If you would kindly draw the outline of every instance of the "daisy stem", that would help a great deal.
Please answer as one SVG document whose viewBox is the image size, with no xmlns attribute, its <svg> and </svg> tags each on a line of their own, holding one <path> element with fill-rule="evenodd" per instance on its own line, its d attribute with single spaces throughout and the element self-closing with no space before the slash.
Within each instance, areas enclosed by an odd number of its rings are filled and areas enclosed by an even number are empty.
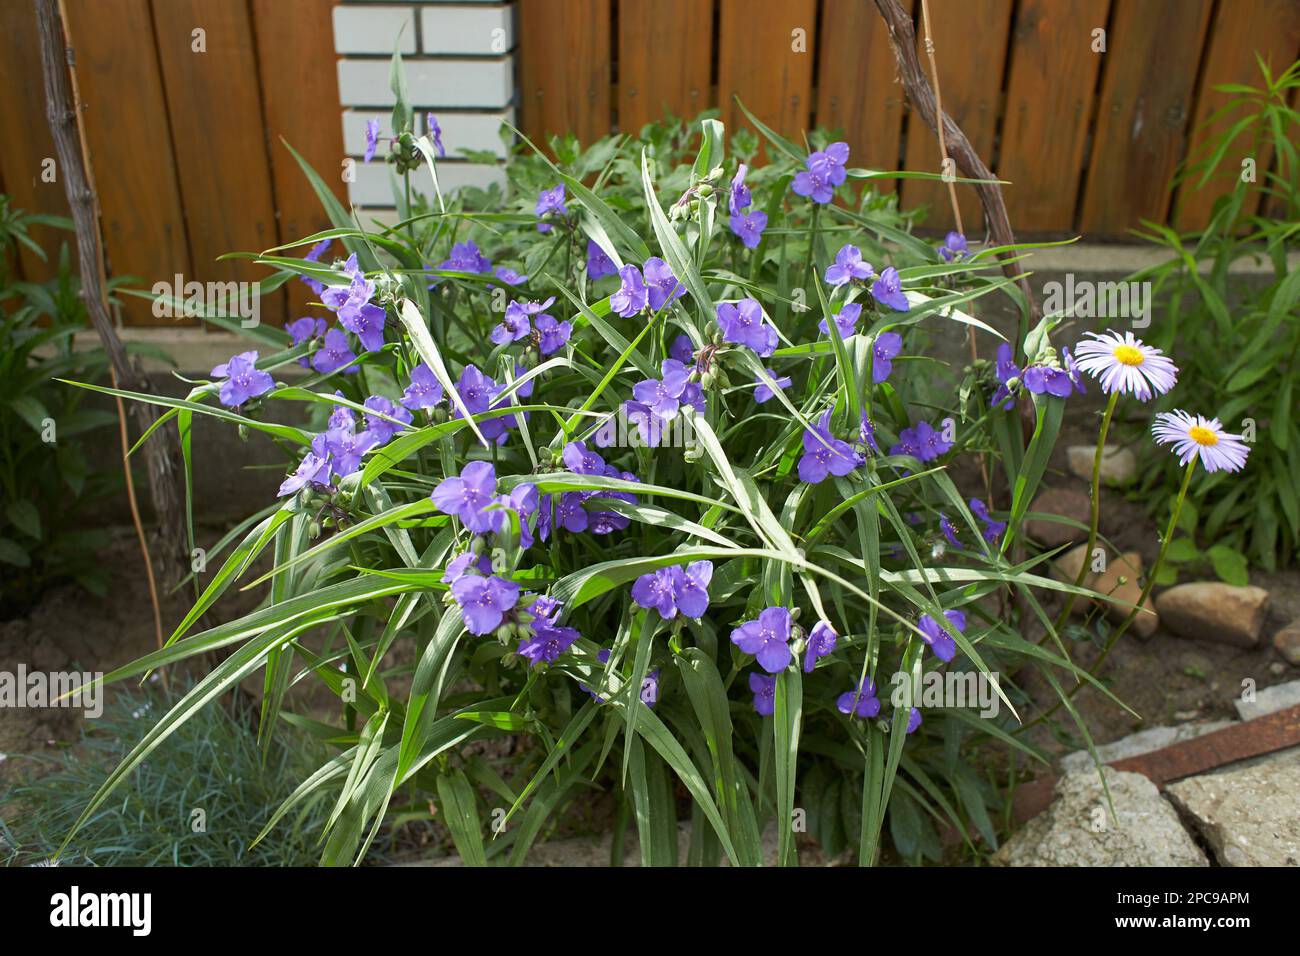
<svg viewBox="0 0 1300 956">
<path fill-rule="evenodd" d="M 1084 554 L 1074 584 L 1076 588 L 1083 588 L 1091 563 L 1091 557 L 1098 536 L 1099 522 L 1099 499 L 1100 472 L 1104 454 L 1106 440 L 1119 395 L 1117 391 L 1111 393 L 1105 410 L 1100 428 L 1098 442 L 1094 458 L 1090 489 L 1090 513 L 1089 534 Z M 1065 603 L 1055 624 L 1055 630 L 1059 631 L 1068 619 L 1077 598 L 1077 594 L 1071 593 L 1066 596 Z"/>
</svg>

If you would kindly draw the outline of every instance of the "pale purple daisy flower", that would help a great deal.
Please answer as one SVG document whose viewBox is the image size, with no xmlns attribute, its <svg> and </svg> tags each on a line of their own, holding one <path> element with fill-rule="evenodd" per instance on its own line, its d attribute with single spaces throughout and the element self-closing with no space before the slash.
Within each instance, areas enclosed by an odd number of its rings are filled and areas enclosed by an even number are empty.
<svg viewBox="0 0 1300 956">
<path fill-rule="evenodd" d="M 630 317 L 640 312 L 646 307 L 648 300 L 648 292 L 640 270 L 633 264 L 628 264 L 618 271 L 621 281 L 621 287 L 610 298 L 610 309 L 622 317 Z"/>
<path fill-rule="evenodd" d="M 748 621 L 732 631 L 731 639 L 743 652 L 755 656 L 760 666 L 770 673 L 778 673 L 788 666 L 792 658 L 789 643 L 791 635 L 791 617 L 788 608 L 773 606 L 762 611 L 756 620 Z"/>
<path fill-rule="evenodd" d="M 255 364 L 258 359 L 258 352 L 254 350 L 239 354 L 212 369 L 210 374 L 215 378 L 225 378 L 220 387 L 218 396 L 221 403 L 229 407 L 237 407 L 252 398 L 263 394 L 274 387 L 274 381 L 270 374 L 262 370 L 257 369 Z"/>
<path fill-rule="evenodd" d="M 929 645 L 940 660 L 950 662 L 956 655 L 956 643 L 952 636 L 928 614 L 922 614 L 918 620 L 917 627 L 922 633 L 924 642 Z M 960 633 L 964 631 L 967 623 L 965 613 L 959 610 L 944 610 L 944 616 L 955 630 Z"/>
<path fill-rule="evenodd" d="M 775 701 L 776 678 L 756 673 L 750 673 L 748 680 L 749 688 L 753 694 L 753 705 L 755 712 L 761 716 L 770 716 L 774 713 Z"/>
<path fill-rule="evenodd" d="M 859 248 L 853 245 L 846 244 L 836 253 L 835 261 L 826 271 L 824 280 L 835 288 L 855 281 L 865 281 L 874 274 L 873 266 L 863 260 Z"/>
<path fill-rule="evenodd" d="M 871 294 L 877 301 L 898 311 L 908 311 L 910 307 L 909 303 L 901 287 L 901 280 L 895 267 L 891 266 L 883 270 L 872 286 Z"/>
<path fill-rule="evenodd" d="M 844 306 L 841 311 L 832 317 L 841 338 L 846 339 L 854 335 L 856 331 L 856 325 L 861 313 L 861 304 L 851 303 Z M 819 330 L 824 334 L 829 334 L 828 322 L 824 317 L 819 324 Z"/>
<path fill-rule="evenodd" d="M 870 718 L 876 716 L 881 708 L 881 704 L 876 695 L 876 688 L 874 682 L 869 679 L 864 679 L 856 688 L 839 695 L 837 702 L 837 708 L 841 713 L 862 718 Z"/>
<path fill-rule="evenodd" d="M 1177 367 L 1159 349 L 1144 344 L 1129 332 L 1108 331 L 1104 333 L 1084 333 L 1092 339 L 1079 342 L 1074 349 L 1078 368 L 1098 379 L 1104 393 L 1131 394 L 1142 402 L 1167 393 L 1177 381 Z"/>
<path fill-rule="evenodd" d="M 754 298 L 745 298 L 736 303 L 723 302 L 716 307 L 716 319 L 724 335 L 725 341 L 749 347 L 761 357 L 767 357 L 775 351 L 778 343 L 776 331 L 765 321 L 760 304 Z"/>
<path fill-rule="evenodd" d="M 1244 467 L 1250 450 L 1242 436 L 1225 432 L 1222 423 L 1216 418 L 1207 418 L 1180 410 L 1156 414 L 1152 429 L 1157 444 L 1172 444 L 1174 452 L 1179 455 L 1180 464 L 1184 466 L 1198 457 L 1208 473 L 1221 471 L 1238 472 Z"/>
<path fill-rule="evenodd" d="M 768 224 L 768 215 L 759 209 L 747 212 L 732 213 L 729 218 L 729 225 L 731 230 L 742 242 L 745 247 L 752 250 L 757 248 L 761 241 L 762 235 Z"/>
<path fill-rule="evenodd" d="M 812 673 L 817 660 L 830 655 L 835 650 L 838 637 L 837 633 L 831 624 L 825 620 L 819 620 L 813 627 L 808 637 L 805 653 L 803 669 L 805 673 Z"/>
</svg>

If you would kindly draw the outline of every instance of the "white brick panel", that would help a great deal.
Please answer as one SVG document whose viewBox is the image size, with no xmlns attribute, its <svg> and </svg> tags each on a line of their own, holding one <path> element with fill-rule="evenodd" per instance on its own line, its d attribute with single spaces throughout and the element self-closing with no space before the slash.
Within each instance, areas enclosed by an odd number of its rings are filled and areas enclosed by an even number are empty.
<svg viewBox="0 0 1300 956">
<path fill-rule="evenodd" d="M 514 45 L 512 9 L 508 6 L 469 6 L 435 5 L 420 7 L 423 52 L 427 54 L 498 55 L 510 51 Z"/>
<path fill-rule="evenodd" d="M 512 94 L 513 58 L 507 56 L 492 60 L 461 60 L 449 59 L 404 61 L 410 101 L 436 109 L 440 107 L 478 107 L 500 109 L 509 106 Z M 389 86 L 389 62 L 380 60 L 344 60 L 337 61 L 341 103 L 346 106 L 391 106 L 395 100 Z"/>
<path fill-rule="evenodd" d="M 415 9 L 410 6 L 385 6 L 369 3 L 363 6 L 335 6 L 333 12 L 335 51 L 342 54 L 391 54 L 400 35 L 402 53 L 415 53 L 416 37 Z"/>
</svg>

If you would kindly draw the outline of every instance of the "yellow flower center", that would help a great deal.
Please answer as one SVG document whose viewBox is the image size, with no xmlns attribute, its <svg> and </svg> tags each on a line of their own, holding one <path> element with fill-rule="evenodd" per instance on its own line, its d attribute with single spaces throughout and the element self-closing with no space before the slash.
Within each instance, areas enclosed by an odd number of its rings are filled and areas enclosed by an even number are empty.
<svg viewBox="0 0 1300 956">
<path fill-rule="evenodd" d="M 1191 439 L 1199 445 L 1204 446 L 1216 446 L 1219 440 L 1217 435 L 1213 430 L 1197 425 L 1190 428 L 1188 434 Z"/>
<path fill-rule="evenodd" d="M 1143 364 L 1145 360 L 1143 353 L 1137 348 L 1133 346 L 1125 344 L 1120 344 L 1114 350 L 1114 357 L 1122 364 L 1129 366 L 1138 366 Z"/>
</svg>

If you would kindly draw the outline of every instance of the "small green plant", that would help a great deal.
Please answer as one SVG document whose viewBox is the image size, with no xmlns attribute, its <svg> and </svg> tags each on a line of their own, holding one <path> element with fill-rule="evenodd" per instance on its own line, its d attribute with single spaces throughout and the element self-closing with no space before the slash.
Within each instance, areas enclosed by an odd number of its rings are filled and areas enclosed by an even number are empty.
<svg viewBox="0 0 1300 956">
<path fill-rule="evenodd" d="M 309 866 L 318 856 L 316 840 L 329 809 L 319 800 L 307 800 L 262 841 L 252 844 L 272 812 L 319 759 L 314 744 L 289 728 L 282 728 L 263 749 L 256 738 L 255 717 L 233 716 L 224 705 L 207 708 L 177 729 L 123 785 L 114 799 L 87 821 L 59 861 L 66 864 L 105 866 Z M 11 757 L 34 762 L 28 780 L 10 790 L 8 812 L 0 804 L 0 861 L 9 865 L 39 865 L 51 858 L 108 773 L 140 740 L 172 702 L 159 691 L 142 690 L 114 694 L 100 718 L 85 721 L 82 741 L 54 758 Z"/>
<path fill-rule="evenodd" d="M 1300 171 L 1295 144 L 1300 141 L 1300 115 L 1287 103 L 1300 85 L 1300 61 L 1276 75 L 1260 60 L 1261 86 L 1228 85 L 1217 88 L 1233 99 L 1206 120 L 1224 127 L 1175 179 L 1186 190 L 1200 189 L 1226 171 L 1236 180 L 1233 189 L 1215 202 L 1209 224 L 1200 232 L 1184 234 L 1148 221 L 1144 238 L 1170 251 L 1169 261 L 1134 274 L 1129 279 L 1151 281 L 1164 313 L 1156 318 L 1151 337 L 1168 350 L 1175 348 L 1182 357 L 1180 388 L 1216 398 L 1220 420 L 1254 445 L 1251 483 L 1221 473 L 1197 484 L 1193 499 L 1203 519 L 1203 539 L 1211 544 L 1204 553 L 1224 580 L 1241 581 L 1247 556 L 1269 569 L 1292 563 L 1300 552 L 1300 419 L 1300 270 L 1287 261 L 1300 233 Z M 1182 473 L 1176 462 L 1152 449 L 1138 493 L 1162 510 L 1169 500 L 1154 490 L 1177 488 Z M 1232 272 L 1230 267 L 1246 259 L 1264 263 L 1270 268 L 1262 282 Z M 1200 558 L 1189 540 L 1174 560 Z"/>
</svg>

